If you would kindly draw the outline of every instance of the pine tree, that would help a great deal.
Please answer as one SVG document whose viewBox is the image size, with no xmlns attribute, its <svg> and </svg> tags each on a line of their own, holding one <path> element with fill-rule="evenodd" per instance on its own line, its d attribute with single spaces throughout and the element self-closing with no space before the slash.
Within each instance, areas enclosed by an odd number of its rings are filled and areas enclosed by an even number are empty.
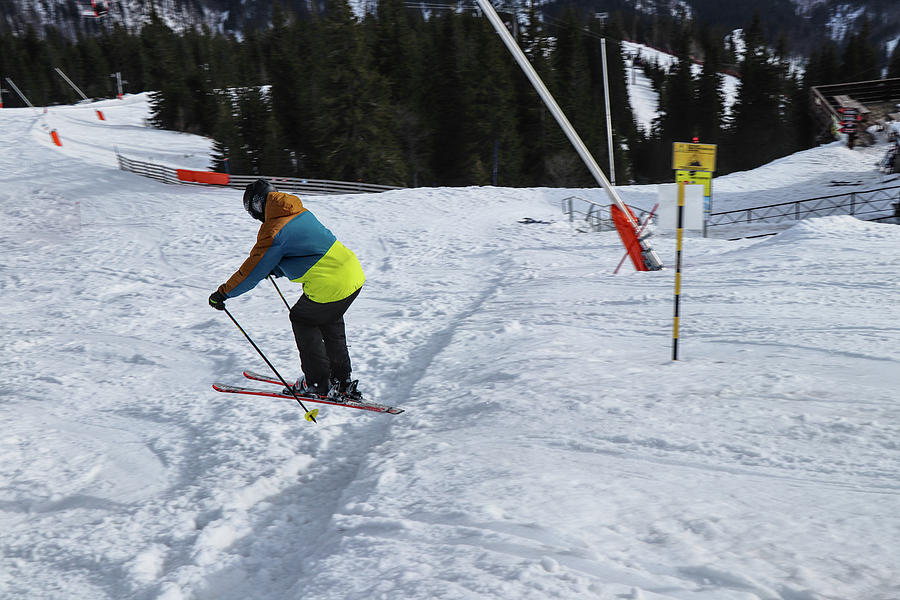
<svg viewBox="0 0 900 600">
<path fill-rule="evenodd" d="M 236 124 L 239 135 L 240 145 L 238 152 L 239 164 L 248 166 L 249 170 L 243 172 L 258 175 L 265 174 L 265 160 L 271 151 L 267 147 L 271 141 L 269 120 L 270 112 L 270 103 L 259 87 L 249 87 L 237 90 L 237 120 Z"/>
<path fill-rule="evenodd" d="M 247 174 L 251 172 L 251 164 L 243 162 L 243 156 L 240 150 L 242 146 L 236 118 L 236 110 L 230 92 L 221 92 L 216 95 L 217 103 L 217 117 L 213 135 L 214 141 L 212 149 L 212 162 L 211 167 L 214 171 L 241 174 Z"/>
<path fill-rule="evenodd" d="M 95 37 L 79 37 L 75 46 L 68 55 L 72 58 L 73 66 L 71 76 L 83 83 L 83 92 L 90 97 L 104 97 L 109 95 L 109 88 L 107 81 L 110 70 L 107 60 L 100 45 Z"/>
<path fill-rule="evenodd" d="M 108 62 L 108 74 L 119 72 L 123 81 L 123 86 L 126 93 L 130 91 L 143 91 L 149 89 L 145 84 L 143 77 L 144 70 L 141 40 L 138 35 L 133 35 L 118 23 L 114 23 L 110 29 L 106 30 L 98 40 L 102 51 Z M 113 93 L 118 93 L 115 79 L 107 76 L 109 90 Z"/>
<path fill-rule="evenodd" d="M 466 142 L 463 127 L 464 87 L 463 67 L 467 48 L 463 22 L 466 17 L 450 12 L 430 20 L 426 27 L 427 37 L 431 43 L 426 46 L 423 58 L 431 67 L 431 76 L 426 83 L 424 102 L 431 108 L 424 113 L 428 126 L 433 133 L 431 140 L 431 172 L 435 175 L 432 184 L 449 185 L 468 185 L 465 173 L 466 153 Z"/>
<path fill-rule="evenodd" d="M 179 75 L 183 66 L 177 62 L 176 52 L 177 48 L 177 39 L 174 33 L 162 20 L 151 3 L 150 21 L 141 30 L 139 35 L 141 46 L 143 72 L 140 77 L 145 90 L 159 90 L 170 77 Z"/>
<path fill-rule="evenodd" d="M 724 93 L 722 89 L 723 77 L 720 73 L 723 67 L 722 58 L 724 50 L 720 42 L 715 42 L 707 29 L 701 35 L 701 43 L 704 61 L 702 69 L 695 86 L 696 116 L 696 133 L 702 143 L 718 144 L 721 135 L 724 116 Z"/>
<path fill-rule="evenodd" d="M 63 95 L 71 91 L 59 78 L 51 69 L 60 63 L 49 45 L 43 42 L 35 29 L 30 24 L 20 42 L 21 58 L 28 66 L 19 72 L 17 84 L 33 104 L 38 106 L 50 104 L 53 100 L 68 97 Z M 55 30 L 50 30 L 50 34 L 55 36 L 60 34 Z"/>
<path fill-rule="evenodd" d="M 522 159 L 523 185 L 536 186 L 546 181 L 546 160 L 551 132 L 558 137 L 558 126 L 528 79 L 523 75 L 512 77 L 515 88 L 515 105 L 517 109 L 517 124 L 520 138 L 523 143 Z M 532 0 L 529 4 L 526 24 L 520 28 L 520 38 L 519 43 L 530 62 L 542 80 L 547 81 L 551 73 L 551 67 L 547 57 L 551 45 L 549 37 L 539 16 L 537 4 Z"/>
<path fill-rule="evenodd" d="M 810 87 L 835 83 L 839 83 L 840 60 L 836 46 L 832 41 L 826 40 L 818 50 L 813 51 L 811 55 L 804 73 L 804 84 Z"/>
<path fill-rule="evenodd" d="M 375 68 L 384 79 L 390 90 L 390 100 L 392 135 L 399 143 L 408 172 L 407 183 L 416 187 L 429 177 L 428 168 L 430 157 L 427 147 L 431 133 L 422 115 L 429 109 L 424 102 L 424 83 L 430 75 L 426 70 L 429 65 L 423 58 L 424 47 L 414 26 L 422 17 L 413 17 L 402 0 L 382 0 L 378 3 L 376 15 L 366 19 L 367 38 Z"/>
<path fill-rule="evenodd" d="M 419 94 L 418 84 L 422 63 L 416 59 L 418 43 L 405 5 L 402 0 L 379 0 L 375 17 L 366 22 L 372 32 L 371 39 L 373 67 L 390 83 L 391 99 L 397 103 L 416 98 Z"/>
<path fill-rule="evenodd" d="M 296 21 L 292 24 L 288 23 L 284 14 L 276 10 L 268 42 L 268 69 L 270 74 L 272 117 L 274 121 L 269 136 L 275 148 L 270 149 L 266 162 L 281 163 L 285 165 L 283 173 L 287 175 L 304 175 L 315 169 L 314 162 L 309 156 L 314 153 L 309 129 L 312 118 L 314 86 L 310 84 L 311 75 L 306 57 L 313 49 L 307 27 Z M 278 153 L 284 155 L 279 158 Z"/>
<path fill-rule="evenodd" d="M 25 81 L 24 77 L 28 69 L 28 60 L 23 51 L 20 38 L 13 36 L 11 32 L 7 30 L 0 33 L 0 49 L 2 53 L 0 57 L 0 65 L 3 69 L 0 74 L 4 79 L 0 80 L 0 87 L 4 88 L 3 102 L 6 107 L 21 107 L 26 105 L 6 82 L 5 77 L 9 78 L 21 88 Z M 27 88 L 23 93 L 28 94 Z"/>
<path fill-rule="evenodd" d="M 486 19 L 470 20 L 469 42 L 472 51 L 466 55 L 468 61 L 464 65 L 463 79 L 465 83 L 463 121 L 461 125 L 467 133 L 467 169 L 470 184 L 488 184 L 501 182 L 511 186 L 520 180 L 521 146 L 516 128 L 515 92 L 512 77 L 512 69 L 516 67 L 509 58 L 507 51 Z"/>
<path fill-rule="evenodd" d="M 184 63 L 178 60 L 179 47 L 182 41 L 165 24 L 153 9 L 150 22 L 140 32 L 142 51 L 144 56 L 143 65 L 145 69 L 142 79 L 150 91 L 151 122 L 158 127 L 175 130 L 183 130 L 187 123 L 186 117 L 187 107 L 190 102 L 190 92 L 185 81 Z"/>
<path fill-rule="evenodd" d="M 371 67 L 371 58 L 366 49 L 360 28 L 354 18 L 346 0 L 327 0 L 325 17 L 322 22 L 322 41 L 326 50 L 322 60 L 326 75 L 322 85 L 322 109 L 313 125 L 319 146 L 324 149 L 323 164 L 327 177 L 342 180 L 400 184 L 405 182 L 405 170 L 400 149 L 391 132 L 390 122 L 389 91 L 384 79 Z"/>
<path fill-rule="evenodd" d="M 661 136 L 663 144 L 669 145 L 673 142 L 683 142 L 690 141 L 695 134 L 694 87 L 692 72 L 692 61 L 690 55 L 690 34 L 688 28 L 683 28 L 676 37 L 676 53 L 677 61 L 666 79 L 660 104 L 660 116 Z"/>
<path fill-rule="evenodd" d="M 787 151 L 795 151 L 812 147 L 816 141 L 816 124 L 813 118 L 810 108 L 811 89 L 806 83 L 804 78 L 800 76 L 795 76 L 790 86 L 791 91 L 790 102 L 791 111 L 789 117 L 792 123 L 794 147 Z"/>
<path fill-rule="evenodd" d="M 557 44 L 552 56 L 553 75 L 548 83 L 551 92 L 571 123 L 599 164 L 608 161 L 604 135 L 605 123 L 602 103 L 598 106 L 593 103 L 589 68 L 583 32 L 584 23 L 578 16 L 573 7 L 564 12 L 557 34 Z M 595 185 L 595 181 L 562 132 L 556 129 L 548 141 L 547 170 L 550 184 L 564 187 L 579 187 Z"/>
<path fill-rule="evenodd" d="M 805 116 L 808 111 L 807 102 L 803 99 L 802 78 L 791 73 L 791 66 L 786 37 L 782 34 L 778 39 L 770 60 L 774 75 L 781 83 L 779 112 L 782 123 L 782 132 L 778 139 L 779 143 L 776 152 L 776 156 L 782 156 L 790 154 L 807 146 L 798 140 L 806 133 L 801 133 L 801 129 L 805 129 L 808 121 Z"/>
<path fill-rule="evenodd" d="M 244 82 L 252 82 L 247 80 L 247 73 L 241 70 L 241 57 L 243 53 L 243 45 L 233 35 L 217 34 L 210 39 L 210 61 L 213 66 L 216 87 L 220 89 L 237 86 Z M 255 73 L 251 76 L 255 79 Z"/>
<path fill-rule="evenodd" d="M 733 122 L 730 143 L 726 150 L 726 162 L 735 170 L 744 170 L 756 167 L 779 156 L 783 139 L 787 134 L 783 110 L 784 75 L 770 53 L 763 33 L 758 13 L 745 31 L 746 52 L 740 67 L 741 79 L 738 97 L 733 109 Z"/>
<path fill-rule="evenodd" d="M 301 174 L 297 168 L 296 154 L 290 150 L 287 144 L 273 110 L 269 110 L 265 118 L 263 132 L 263 149 L 260 161 L 260 173 L 264 173 L 284 175 Z"/>
<path fill-rule="evenodd" d="M 840 74 L 842 82 L 863 81 L 877 79 L 881 76 L 878 63 L 878 52 L 871 42 L 871 28 L 868 18 L 864 18 L 861 30 L 851 35 L 842 55 Z"/>
</svg>

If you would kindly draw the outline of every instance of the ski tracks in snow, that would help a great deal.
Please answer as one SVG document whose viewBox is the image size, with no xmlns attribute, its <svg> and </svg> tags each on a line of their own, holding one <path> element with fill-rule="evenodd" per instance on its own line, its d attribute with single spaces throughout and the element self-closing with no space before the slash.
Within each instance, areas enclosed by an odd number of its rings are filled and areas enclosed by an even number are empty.
<svg viewBox="0 0 900 600">
<path fill-rule="evenodd" d="M 160 599 L 274 597 L 304 596 L 319 576 L 319 564 L 339 560 L 345 551 L 342 518 L 372 498 L 371 479 L 391 478 L 394 449 L 388 442 L 402 431 L 409 431 L 429 421 L 430 407 L 454 402 L 452 397 L 434 395 L 418 388 L 433 361 L 451 342 L 458 328 L 501 290 L 512 264 L 494 230 L 467 229 L 443 231 L 425 222 L 422 229 L 391 232 L 390 240 L 376 229 L 341 222 L 335 232 L 359 253 L 370 282 L 346 316 L 355 376 L 360 378 L 363 391 L 375 400 L 407 408 L 407 412 L 397 417 L 350 414 L 338 408 L 323 409 L 317 426 L 301 422 L 295 406 L 250 399 L 269 414 L 280 413 L 280 422 L 260 427 L 272 436 L 266 443 L 283 453 L 293 446 L 296 456 L 277 475 L 264 472 L 248 493 L 224 481 L 214 482 L 197 467 L 193 468 L 211 490 L 212 497 L 197 497 L 200 504 L 192 529 L 169 536 L 165 543 L 147 547 L 132 568 L 138 575 L 158 564 L 160 580 L 144 592 L 150 597 L 158 593 Z M 307 202 L 327 224 L 338 219 L 328 213 L 354 204 L 352 199 L 332 199 L 327 203 Z M 197 436 L 222 435 L 225 442 L 238 432 L 232 416 L 222 416 L 230 425 L 202 427 Z M 296 351 L 267 333 L 260 345 L 287 348 L 289 355 Z M 242 402 L 223 398 L 228 413 L 246 411 Z M 251 305 L 235 301 L 233 305 L 242 315 L 252 312 Z M 472 205 L 454 209 L 475 211 L 483 203 L 473 198 Z M 254 499 L 236 507 L 232 494 Z M 440 213 L 448 207 L 425 205 L 423 211 Z M 380 210 L 389 212 L 393 205 L 384 197 Z M 253 444 L 245 443 L 241 452 L 254 453 Z M 215 469 L 215 464 L 198 456 L 199 462 Z M 293 287 L 281 286 L 288 295 L 295 294 Z M 281 364 L 295 361 L 289 356 L 281 358 Z M 287 320 L 282 314 L 271 323 Z M 393 210 L 406 209 L 401 201 Z M 235 471 L 219 464 L 223 472 Z"/>
</svg>

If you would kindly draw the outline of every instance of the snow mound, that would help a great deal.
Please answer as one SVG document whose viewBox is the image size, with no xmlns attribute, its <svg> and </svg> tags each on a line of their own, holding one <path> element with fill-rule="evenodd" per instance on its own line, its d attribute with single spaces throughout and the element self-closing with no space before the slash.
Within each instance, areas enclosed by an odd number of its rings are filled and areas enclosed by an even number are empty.
<svg viewBox="0 0 900 600">
<path fill-rule="evenodd" d="M 859 172 L 870 172 L 877 175 L 873 167 L 878 155 L 883 153 L 883 147 L 873 147 L 854 150 L 847 148 L 844 142 L 836 141 L 779 158 L 750 171 L 735 172 L 716 178 L 715 183 L 717 192 L 733 193 L 741 191 L 746 192 L 758 192 L 762 190 L 779 190 L 790 184 L 804 183 L 813 180 L 821 181 L 823 185 L 834 184 L 847 179 L 857 180 Z M 833 187 L 828 193 L 832 194 L 836 192 Z M 842 165 L 839 169 L 834 168 L 836 164 Z M 780 201 L 790 200 L 792 198 L 784 198 Z M 766 204 L 764 200 L 756 204 Z"/>
<path fill-rule="evenodd" d="M 772 241 L 776 243 L 815 240 L 828 240 L 867 237 L 877 238 L 890 237 L 897 237 L 900 233 L 900 229 L 892 225 L 864 221 L 848 215 L 837 215 L 803 220 L 775 237 Z"/>
</svg>

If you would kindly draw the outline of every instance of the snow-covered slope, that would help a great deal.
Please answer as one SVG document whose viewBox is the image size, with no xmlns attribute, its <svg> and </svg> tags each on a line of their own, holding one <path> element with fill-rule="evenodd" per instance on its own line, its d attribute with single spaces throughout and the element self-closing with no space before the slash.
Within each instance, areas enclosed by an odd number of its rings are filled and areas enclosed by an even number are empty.
<svg viewBox="0 0 900 600">
<path fill-rule="evenodd" d="M 672 67 L 678 60 L 675 56 L 645 45 L 623 40 L 622 45 L 622 51 L 627 63 L 627 91 L 636 122 L 641 129 L 648 133 L 651 129 L 654 119 L 658 117 L 659 99 L 659 93 L 654 89 L 650 80 L 639 66 L 633 66 L 642 62 L 649 64 L 657 64 L 668 69 Z M 731 75 L 722 75 L 722 91 L 724 96 L 726 114 L 730 111 L 736 99 L 740 82 L 737 78 Z M 702 67 L 695 65 L 691 69 L 695 75 L 701 71 Z"/>
<path fill-rule="evenodd" d="M 805 222 L 765 241 L 686 240 L 684 252 L 680 361 L 670 361 L 673 271 L 611 274 L 623 251 L 615 234 L 577 234 L 555 204 L 572 190 L 412 189 L 377 195 L 307 198 L 305 203 L 362 259 L 369 281 L 347 317 L 355 373 L 367 394 L 407 409 L 396 418 L 325 407 L 317 425 L 306 423 L 295 403 L 221 395 L 209 389 L 212 381 L 242 383 L 241 368 L 266 368 L 228 319 L 206 306 L 207 295 L 237 267 L 254 241 L 256 225 L 242 210 L 239 191 L 165 185 L 114 169 L 111 146 L 180 166 L 203 167 L 209 141 L 145 128 L 143 97 L 102 105 L 108 121 L 97 121 L 92 106 L 0 111 L 0 167 L 2 332 L 0 406 L 0 598 L 59 600 L 432 599 L 889 600 L 900 596 L 900 459 L 899 228 L 836 217 Z M 228 302 L 232 312 L 285 375 L 299 373 L 285 308 L 270 285 Z M 847 169 L 846 154 L 826 147 L 817 151 L 835 172 Z M 655 249 L 671 265 L 675 241 L 654 237 Z M 730 185 L 750 190 L 758 175 L 732 174 Z M 51 126 L 63 137 L 63 149 L 50 145 Z M 281 288 L 295 299 L 300 291 L 282 279 Z M 519 225 L 522 216 L 553 223 Z"/>
</svg>

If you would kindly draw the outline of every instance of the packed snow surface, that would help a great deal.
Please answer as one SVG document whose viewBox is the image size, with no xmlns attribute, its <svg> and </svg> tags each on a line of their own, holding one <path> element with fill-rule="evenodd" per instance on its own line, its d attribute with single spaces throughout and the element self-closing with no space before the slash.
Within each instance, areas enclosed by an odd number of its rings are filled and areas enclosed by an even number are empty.
<svg viewBox="0 0 900 600">
<path fill-rule="evenodd" d="M 0 159 L 2 331 L 0 401 L 0 599 L 57 600 L 372 600 L 376 599 L 889 600 L 900 597 L 900 227 L 837 216 L 802 222 L 772 238 L 732 241 L 690 238 L 684 242 L 679 361 L 671 361 L 674 271 L 612 273 L 624 250 L 615 233 L 580 234 L 560 213 L 559 202 L 573 190 L 478 188 L 407 189 L 383 194 L 305 198 L 306 205 L 360 257 L 369 281 L 346 317 L 355 373 L 370 398 L 407 409 L 397 417 L 324 406 L 313 425 L 292 401 L 217 394 L 210 383 L 247 384 L 240 371 L 267 368 L 227 317 L 207 306 L 207 296 L 238 267 L 255 240 L 256 223 L 241 210 L 240 190 L 167 185 L 117 170 L 113 150 L 175 166 L 202 168 L 208 163 L 209 140 L 147 128 L 145 95 L 91 105 L 0 111 Z M 227 305 L 286 377 L 300 373 L 285 306 L 267 281 Z M 776 195 L 783 186 L 802 193 L 803 179 L 773 165 L 730 177 L 723 188 Z M 846 153 L 829 146 L 809 152 L 836 172 L 858 169 Z M 665 262 L 674 265 L 675 239 L 656 236 L 650 241 Z M 279 286 L 293 301 L 298 287 L 282 279 Z M 51 145 L 49 130 L 57 129 L 63 148 Z M 604 202 L 598 190 L 576 192 Z"/>
</svg>

